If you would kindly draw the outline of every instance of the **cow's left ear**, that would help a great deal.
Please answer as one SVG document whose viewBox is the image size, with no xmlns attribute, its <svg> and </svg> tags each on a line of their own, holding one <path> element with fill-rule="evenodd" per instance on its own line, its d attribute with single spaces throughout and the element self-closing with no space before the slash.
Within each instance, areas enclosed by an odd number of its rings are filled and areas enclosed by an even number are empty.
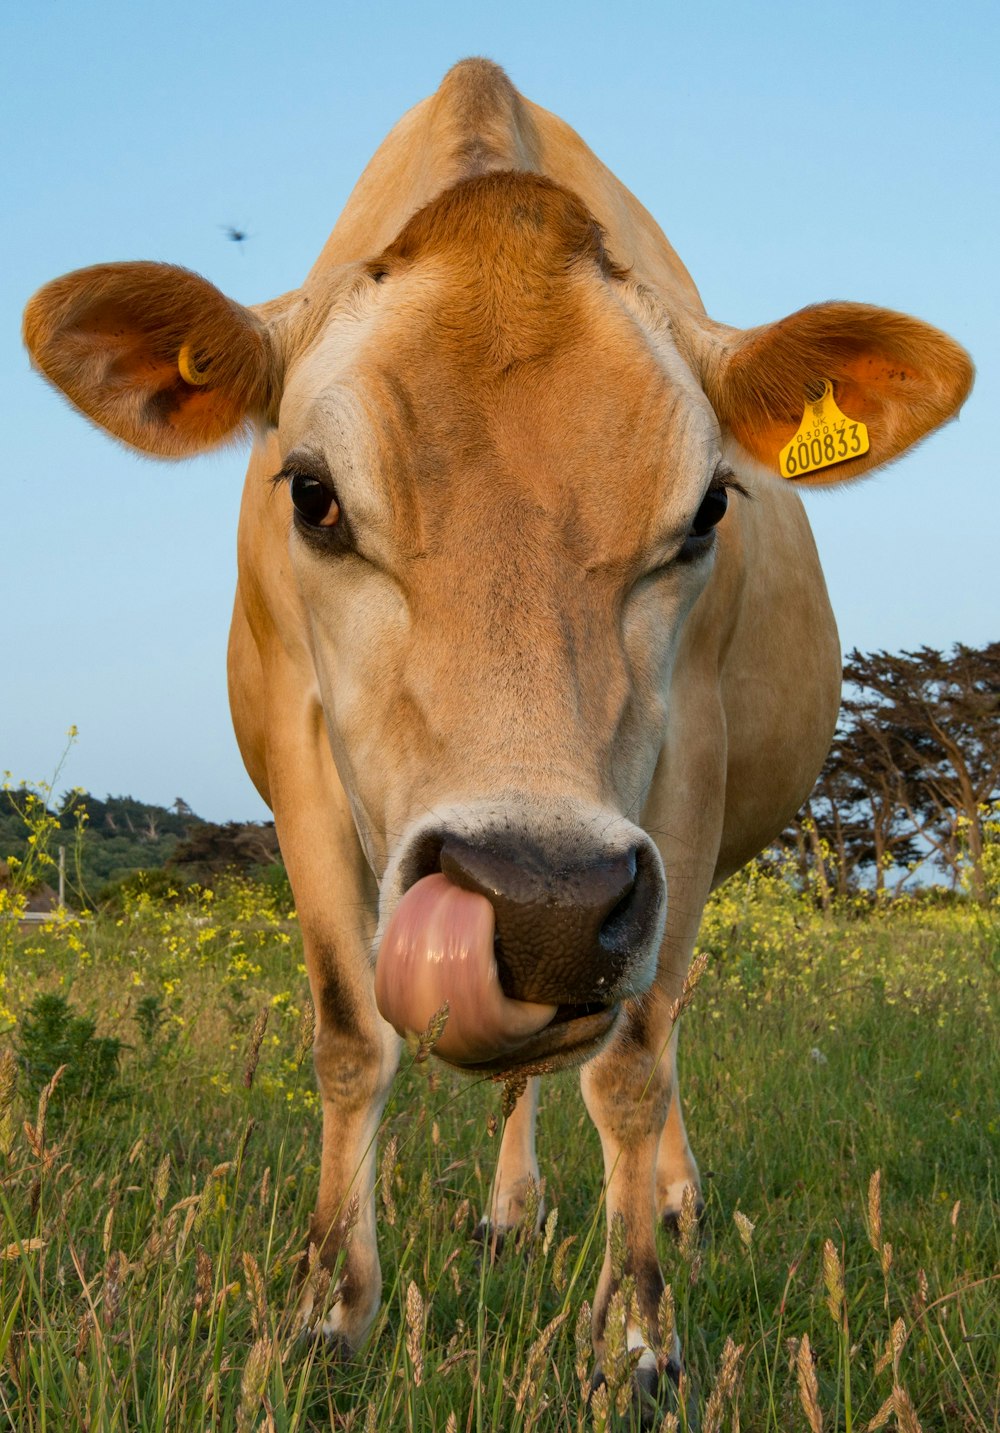
<svg viewBox="0 0 1000 1433">
<path fill-rule="evenodd" d="M 25 311 L 24 338 L 35 364 L 86 416 L 129 445 L 162 457 L 187 457 L 240 435 L 249 424 L 273 418 L 281 388 L 277 352 L 268 326 L 250 310 L 230 300 L 206 280 L 182 268 L 159 263 L 133 262 L 98 266 L 73 272 L 46 285 L 31 299 Z"/>
<path fill-rule="evenodd" d="M 849 420 L 866 425 L 870 446 L 867 453 L 801 474 L 784 473 L 812 486 L 852 479 L 893 459 L 957 413 L 970 390 L 975 372 L 966 351 L 944 333 L 907 315 L 862 304 L 833 302 L 810 307 L 770 325 L 741 332 L 716 328 L 701 350 L 703 382 L 721 423 L 753 458 L 778 475 L 780 454 L 797 434 L 807 406 L 830 384 L 836 406 Z"/>
</svg>

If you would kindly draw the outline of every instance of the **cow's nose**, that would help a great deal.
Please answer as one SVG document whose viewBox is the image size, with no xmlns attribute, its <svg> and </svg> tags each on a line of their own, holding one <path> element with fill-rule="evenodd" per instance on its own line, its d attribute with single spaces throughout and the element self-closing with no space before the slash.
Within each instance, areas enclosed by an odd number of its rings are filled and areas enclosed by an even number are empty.
<svg viewBox="0 0 1000 1433">
<path fill-rule="evenodd" d="M 660 885 L 651 876 L 644 852 L 636 846 L 623 852 L 602 852 L 552 865 L 538 851 L 516 843 L 496 842 L 476 844 L 450 834 L 440 847 L 440 870 L 456 884 L 486 897 L 495 909 L 495 952 L 502 989 L 510 998 L 559 1005 L 607 1004 L 618 997 L 616 989 L 642 955 L 657 917 Z"/>
</svg>

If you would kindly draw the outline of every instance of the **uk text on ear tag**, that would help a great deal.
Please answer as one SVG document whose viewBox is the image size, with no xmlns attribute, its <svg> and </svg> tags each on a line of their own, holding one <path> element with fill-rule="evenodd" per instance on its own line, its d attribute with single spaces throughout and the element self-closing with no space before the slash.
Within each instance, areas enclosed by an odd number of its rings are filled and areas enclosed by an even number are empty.
<svg viewBox="0 0 1000 1433">
<path fill-rule="evenodd" d="M 870 447 L 867 426 L 863 423 L 849 418 L 839 409 L 833 395 L 832 382 L 823 379 L 823 391 L 818 400 L 807 402 L 802 421 L 794 438 L 779 454 L 779 470 L 784 477 L 796 479 L 867 453 Z"/>
</svg>

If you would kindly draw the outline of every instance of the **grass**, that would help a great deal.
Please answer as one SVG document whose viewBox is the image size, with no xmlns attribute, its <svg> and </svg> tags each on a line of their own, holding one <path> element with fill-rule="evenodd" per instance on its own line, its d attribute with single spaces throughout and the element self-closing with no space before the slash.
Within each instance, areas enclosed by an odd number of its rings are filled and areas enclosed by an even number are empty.
<svg viewBox="0 0 1000 1433">
<path fill-rule="evenodd" d="M 367 1349 L 351 1364 L 294 1337 L 295 1275 L 317 1179 L 320 1121 L 308 1054 L 310 1019 L 297 925 L 272 891 L 235 881 L 191 903 L 130 897 L 123 912 L 21 933 L 6 921 L 7 1002 L 14 1025 L 0 1040 L 0 1407 L 12 1430 L 166 1430 L 569 1430 L 620 1426 L 616 1378 L 587 1406 L 591 1365 L 587 1315 L 603 1244 L 599 1147 L 570 1074 L 543 1085 L 539 1144 L 548 1214 L 544 1237 L 524 1237 L 490 1268 L 469 1236 L 487 1199 L 501 1121 L 501 1089 L 405 1059 L 384 1123 L 380 1215 L 384 1303 Z M 662 1239 L 662 1257 L 702 1429 L 1000 1430 L 1000 1230 L 998 1216 L 998 929 L 994 918 L 963 904 L 840 910 L 827 920 L 780 882 L 752 872 L 715 896 L 701 937 L 710 965 L 683 1020 L 682 1071 L 689 1130 L 706 1179 L 703 1229 Z M 38 995 L 63 997 L 44 1006 L 47 1034 L 62 1019 L 72 1063 L 56 1081 L 29 1048 Z M 123 1048 L 87 1066 L 87 1033 Z M 260 1052 L 250 1089 L 243 1080 L 254 1043 Z"/>
</svg>

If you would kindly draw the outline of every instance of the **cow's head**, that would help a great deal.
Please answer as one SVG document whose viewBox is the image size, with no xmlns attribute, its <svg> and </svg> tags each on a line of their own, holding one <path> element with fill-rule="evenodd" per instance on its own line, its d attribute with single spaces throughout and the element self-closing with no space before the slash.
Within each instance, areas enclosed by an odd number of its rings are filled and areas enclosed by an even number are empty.
<svg viewBox="0 0 1000 1433">
<path fill-rule="evenodd" d="M 897 455 L 956 410 L 971 379 L 966 355 L 946 337 L 912 319 L 859 305 L 825 304 L 745 335 L 675 311 L 613 264 L 592 218 L 572 194 L 537 176 L 509 173 L 462 182 L 414 216 L 385 253 L 316 278 L 289 299 L 248 311 L 187 271 L 146 263 L 84 270 L 48 285 L 28 305 L 25 336 L 37 365 L 88 415 L 126 443 L 163 456 L 185 456 L 224 441 L 249 424 L 276 426 L 282 465 L 271 503 L 305 608 L 332 749 L 381 892 L 376 994 L 387 1019 L 418 1032 L 447 999 L 451 1012 L 438 1050 L 456 1063 L 497 1067 L 586 1053 L 610 1030 L 622 998 L 646 989 L 654 973 L 667 896 L 658 850 L 638 824 L 669 718 L 670 676 L 685 618 L 709 581 L 726 533 L 716 534 L 741 462 L 775 471 L 778 452 L 796 430 L 811 383 L 829 378 L 842 407 L 868 424 L 871 452 L 816 475 L 820 482 L 850 478 Z"/>
</svg>

